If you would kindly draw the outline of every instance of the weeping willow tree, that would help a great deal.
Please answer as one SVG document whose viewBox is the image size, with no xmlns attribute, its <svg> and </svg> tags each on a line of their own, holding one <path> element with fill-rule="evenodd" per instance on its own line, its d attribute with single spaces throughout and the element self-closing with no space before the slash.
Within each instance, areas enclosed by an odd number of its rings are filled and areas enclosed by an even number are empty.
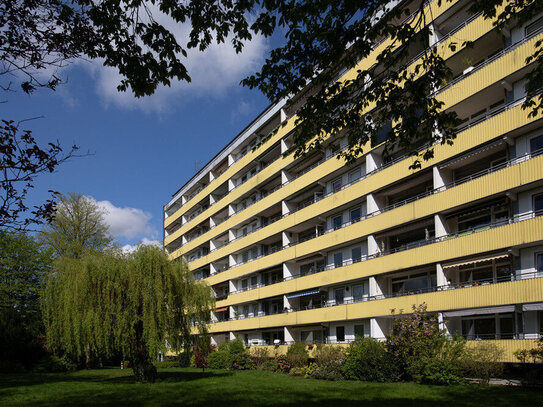
<svg viewBox="0 0 543 407">
<path fill-rule="evenodd" d="M 55 350 L 60 350 L 76 356 L 82 356 L 88 353 L 109 356 L 118 351 L 131 362 L 136 382 L 154 381 L 157 372 L 151 360 L 165 350 L 179 351 L 183 346 L 190 347 L 192 330 L 196 325 L 201 333 L 205 332 L 214 300 L 211 290 L 205 283 L 196 283 L 185 262 L 171 262 L 163 250 L 152 246 L 140 246 L 133 254 L 124 254 L 119 251 L 110 250 L 98 255 L 87 255 L 78 259 L 63 257 L 57 261 L 54 272 L 47 278 L 42 299 L 48 346 Z"/>
</svg>

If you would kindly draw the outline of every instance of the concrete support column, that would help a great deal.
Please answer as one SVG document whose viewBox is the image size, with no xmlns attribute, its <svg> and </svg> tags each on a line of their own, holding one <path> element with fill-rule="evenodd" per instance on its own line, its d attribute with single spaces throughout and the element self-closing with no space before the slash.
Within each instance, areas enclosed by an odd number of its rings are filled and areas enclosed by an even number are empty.
<svg viewBox="0 0 543 407">
<path fill-rule="evenodd" d="M 237 260 L 234 255 L 229 255 L 228 258 L 229 263 L 229 267 L 233 267 L 237 262 Z"/>
<path fill-rule="evenodd" d="M 451 335 L 447 326 L 445 323 L 443 316 L 443 313 L 439 312 L 441 313 L 438 313 L 438 319 L 439 327 L 440 329 L 445 331 L 447 335 Z"/>
<path fill-rule="evenodd" d="M 381 250 L 377 241 L 375 237 L 375 235 L 369 235 L 367 240 L 368 244 L 368 255 L 373 255 L 377 254 L 381 252 Z"/>
<path fill-rule="evenodd" d="M 297 238 L 297 234 L 292 232 L 285 231 L 283 232 L 282 233 L 282 245 L 285 246 L 290 245 L 296 242 Z"/>
<path fill-rule="evenodd" d="M 383 165 L 383 162 L 382 155 L 376 152 L 371 152 L 366 155 L 366 174 L 370 173 L 375 170 L 379 168 Z"/>
<path fill-rule="evenodd" d="M 291 329 L 292 328 L 286 327 L 284 327 L 284 338 L 285 342 L 290 343 L 291 343 L 295 342 L 295 338 L 294 334 Z"/>
<path fill-rule="evenodd" d="M 290 310 L 292 308 L 291 305 L 291 304 L 288 298 L 287 299 L 287 295 L 283 295 L 283 307 Z"/>
<path fill-rule="evenodd" d="M 433 183 L 434 189 L 441 191 L 446 189 L 448 184 L 449 186 L 453 181 L 453 171 L 446 169 L 441 169 L 437 166 L 433 166 Z"/>
<path fill-rule="evenodd" d="M 281 123 L 285 122 L 288 118 L 288 117 L 287 113 L 285 109 L 281 109 L 280 111 L 280 115 Z"/>
<path fill-rule="evenodd" d="M 237 289 L 235 282 L 233 281 L 235 280 L 230 280 L 228 281 L 229 285 L 229 293 L 231 293 L 238 290 Z"/>
<path fill-rule="evenodd" d="M 370 334 L 371 338 L 377 339 L 380 340 L 384 340 L 385 336 L 385 334 L 382 329 L 377 319 L 378 318 L 371 318 L 370 321 Z"/>
<path fill-rule="evenodd" d="M 294 263 L 283 263 L 283 278 L 292 278 L 290 277 L 296 276 L 300 274 L 300 268 L 298 264 Z"/>
<path fill-rule="evenodd" d="M 281 154 L 283 154 L 289 150 L 290 146 L 285 139 L 281 139 L 280 143 L 281 149 Z"/>
<path fill-rule="evenodd" d="M 284 170 L 281 170 L 281 184 L 285 184 L 289 182 L 294 178 L 293 175 L 288 172 Z"/>
<path fill-rule="evenodd" d="M 210 239 L 209 241 L 210 251 L 212 251 L 216 249 L 216 245 L 213 239 Z"/>
<path fill-rule="evenodd" d="M 187 200 L 187 197 L 184 195 L 182 195 L 181 198 L 181 203 L 182 205 L 186 204 Z"/>
<path fill-rule="evenodd" d="M 383 206 L 382 199 L 373 194 L 368 194 L 366 198 L 366 206 L 367 214 L 379 213 L 381 209 Z"/>
<path fill-rule="evenodd" d="M 369 296 L 371 297 L 375 297 L 382 296 L 383 294 L 382 288 L 378 282 L 375 276 L 373 276 L 369 278 Z"/>
<path fill-rule="evenodd" d="M 231 154 L 229 154 L 228 157 L 228 166 L 230 166 L 234 164 L 235 160 L 234 156 Z"/>
<path fill-rule="evenodd" d="M 235 336 L 234 332 L 229 332 L 229 340 L 232 341 L 236 339 L 236 334 Z M 230 308 L 232 308 L 231 306 Z"/>
<path fill-rule="evenodd" d="M 230 204 L 228 206 L 228 215 L 229 217 L 234 215 L 236 210 L 235 209 L 234 205 Z"/>
<path fill-rule="evenodd" d="M 442 266 L 441 263 L 437 263 L 436 266 L 436 276 L 437 286 L 440 287 L 444 287 L 448 286 L 449 283 Z"/>
<path fill-rule="evenodd" d="M 233 190 L 235 188 L 236 184 L 233 178 L 230 178 L 228 181 L 228 190 L 229 192 Z"/>
<path fill-rule="evenodd" d="M 233 229 L 229 229 L 228 232 L 228 238 L 229 242 L 234 241 L 232 240 L 236 239 L 236 235 Z"/>
<path fill-rule="evenodd" d="M 217 269 L 214 263 L 210 263 L 210 275 L 213 275 L 217 273 Z"/>
<path fill-rule="evenodd" d="M 435 214 L 434 216 L 435 228 L 435 234 L 437 238 L 443 237 L 448 235 L 449 233 L 448 226 L 446 220 L 443 215 L 439 214 Z"/>
<path fill-rule="evenodd" d="M 282 214 L 283 216 L 295 210 L 295 205 L 293 204 L 288 203 L 288 202 L 283 200 L 281 203 L 282 210 Z"/>
</svg>

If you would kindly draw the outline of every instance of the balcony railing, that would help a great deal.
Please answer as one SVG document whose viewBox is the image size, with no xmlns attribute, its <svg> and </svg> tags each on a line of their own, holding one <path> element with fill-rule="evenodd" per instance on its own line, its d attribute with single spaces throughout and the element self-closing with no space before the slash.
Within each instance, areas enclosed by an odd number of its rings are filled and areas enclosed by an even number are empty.
<svg viewBox="0 0 543 407">
<path fill-rule="evenodd" d="M 404 204 L 414 201 L 441 191 L 476 178 L 524 161 L 542 154 L 543 150 L 539 150 L 528 155 L 507 161 L 507 162 L 489 169 L 481 171 L 479 175 L 474 174 L 464 179 L 458 180 L 443 187 L 438 188 L 413 197 L 411 201 L 403 203 Z M 334 194 L 371 176 L 413 155 L 411 154 L 405 154 L 377 168 L 370 172 L 360 176 L 360 177 L 341 186 L 341 188 L 335 191 L 331 191 L 310 201 L 302 208 L 294 210 L 282 215 L 282 218 L 290 215 L 308 206 Z M 461 126 L 457 128 L 457 134 L 466 130 L 501 113 L 511 109 L 521 104 L 527 98 L 520 98 L 480 117 L 477 121 Z M 364 219 L 385 212 L 388 207 L 383 208 L 360 219 Z M 291 180 L 279 185 L 268 193 L 266 196 L 274 192 L 293 181 Z M 420 152 L 432 145 L 424 144 L 416 150 L 416 153 Z M 235 213 L 236 214 L 248 208 L 252 204 Z M 397 206 L 403 206 L 401 202 L 394 204 Z M 336 155 L 330 155 L 327 160 L 335 156 Z M 219 225 L 211 226 L 210 230 Z M 258 199 L 252 203 L 257 203 L 260 199 Z M 225 220 L 234 215 L 225 218 Z"/>
<path fill-rule="evenodd" d="M 525 37 L 513 44 L 505 48 L 484 61 L 480 64 L 473 67 L 473 69 L 466 73 L 461 75 L 449 82 L 445 85 L 437 90 L 436 94 L 440 93 L 478 71 L 505 55 L 516 49 L 522 45 L 543 32 L 543 27 L 535 32 Z"/>
<path fill-rule="evenodd" d="M 288 276 L 276 282 L 278 283 L 338 268 L 354 264 L 360 262 L 412 249 L 452 239 L 466 236 L 475 233 L 486 231 L 495 228 L 531 219 L 535 217 L 543 215 L 543 210 L 535 212 L 531 211 L 479 227 L 466 229 L 461 231 L 430 239 L 415 242 L 393 249 L 384 250 L 378 253 L 365 255 L 358 258 L 344 260 L 339 265 L 333 264 L 325 265 L 309 270 L 304 276 L 300 275 Z M 293 246 L 294 244 L 283 247 L 285 248 Z M 231 295 L 239 292 L 232 292 Z M 238 266 L 236 265 L 231 268 Z"/>
<path fill-rule="evenodd" d="M 518 274 L 512 273 L 507 278 L 489 279 L 474 281 L 468 281 L 460 283 L 437 286 L 407 292 L 375 295 L 373 296 L 364 296 L 360 298 L 346 298 L 340 304 L 333 301 L 323 303 L 319 303 L 310 307 L 304 307 L 304 309 L 289 308 L 285 308 L 274 314 L 266 314 L 259 312 L 255 315 L 230 318 L 230 320 L 235 320 L 251 318 L 290 312 L 299 312 L 316 309 L 340 306 L 364 302 L 388 299 L 428 293 L 468 288 L 476 286 L 494 284 L 499 284 L 507 282 L 527 280 L 539 278 L 543 278 L 543 272 L 533 272 Z"/>
</svg>

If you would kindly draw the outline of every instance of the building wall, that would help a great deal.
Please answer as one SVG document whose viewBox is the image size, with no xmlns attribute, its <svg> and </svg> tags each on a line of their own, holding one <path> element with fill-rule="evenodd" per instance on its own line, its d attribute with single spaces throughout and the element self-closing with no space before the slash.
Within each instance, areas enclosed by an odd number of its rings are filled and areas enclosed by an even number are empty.
<svg viewBox="0 0 543 407">
<path fill-rule="evenodd" d="M 449 332 L 462 334 L 470 315 L 498 315 L 515 320 L 513 338 L 505 342 L 498 326 L 494 335 L 480 332 L 487 339 L 496 340 L 511 356 L 515 346 L 524 347 L 527 339 L 539 338 L 541 330 L 539 303 L 543 303 L 542 273 L 537 270 L 536 254 L 543 252 L 543 217 L 534 212 L 534 196 L 543 193 L 543 155 L 531 150 L 531 140 L 543 135 L 543 118 L 529 116 L 522 106 L 526 73 L 532 68 L 524 63 L 543 36 L 541 31 L 526 37 L 526 26 L 498 34 L 490 21 L 480 17 L 464 17 L 467 0 L 428 3 L 426 12 L 435 29 L 431 40 L 458 77 L 438 91 L 438 99 L 464 119 L 453 145 L 434 145 L 434 157 L 422 163 L 422 169 L 408 169 L 414 159 L 397 151 L 389 163 L 383 153 L 383 145 L 367 146 L 354 165 L 348 166 L 333 155 L 347 146 L 345 138 L 325 143 L 322 155 L 303 157 L 281 156 L 290 146 L 296 111 L 283 101 L 269 108 L 174 196 L 165 208 L 165 246 L 173 260 L 185 257 L 197 278 L 216 288 L 227 284 L 227 297 L 217 301 L 217 307 L 228 307 L 229 320 L 211 324 L 210 331 L 216 343 L 238 337 L 252 345 L 264 345 L 278 334 L 284 342 L 307 340 L 331 342 L 352 342 L 356 326 L 364 325 L 364 334 L 380 340 L 391 330 L 391 310 L 408 312 L 413 304 L 427 303 L 429 311 L 445 315 L 461 315 L 442 322 Z M 375 56 L 390 43 L 386 39 L 372 54 L 340 79 L 348 79 L 375 63 Z M 471 49 L 448 47 L 457 38 L 470 38 L 476 45 Z M 259 149 L 251 148 L 262 136 L 278 129 Z M 336 289 L 344 289 L 343 305 L 336 302 Z M 353 208 L 360 208 L 360 219 L 350 216 Z M 279 270 L 279 275 L 271 280 L 265 273 Z M 355 287 L 363 286 L 361 298 L 354 295 Z M 281 304 L 270 311 L 269 301 Z M 304 103 L 301 96 L 293 105 Z M 512 308 L 511 316 L 501 313 Z M 421 276 L 431 270 L 431 278 Z M 341 262 L 334 256 L 341 252 Z M 454 30 L 454 38 L 446 34 Z"/>
</svg>

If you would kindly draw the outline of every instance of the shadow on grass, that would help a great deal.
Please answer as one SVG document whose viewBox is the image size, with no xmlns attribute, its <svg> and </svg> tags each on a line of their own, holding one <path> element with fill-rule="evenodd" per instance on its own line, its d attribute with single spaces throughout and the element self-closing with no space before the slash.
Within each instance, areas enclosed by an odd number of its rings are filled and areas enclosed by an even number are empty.
<svg viewBox="0 0 543 407">
<path fill-rule="evenodd" d="M 66 373 L 33 373 L 11 374 L 0 374 L 0 389 L 5 389 L 14 387 L 40 385 L 52 383 L 69 382 L 83 382 L 87 383 L 91 382 L 135 384 L 133 374 L 131 369 L 122 370 L 116 369 L 106 369 L 99 371 L 82 371 Z M 224 377 L 233 375 L 227 371 L 208 371 L 204 372 L 192 371 L 176 371 L 160 370 L 158 372 L 157 383 L 164 382 L 186 382 L 203 379 Z"/>
<path fill-rule="evenodd" d="M 154 406 L 173 407 L 177 406 L 236 407 L 287 407 L 314 406 L 353 407 L 357 406 L 372 407 L 392 406 L 397 407 L 431 407 L 435 406 L 474 407 L 488 406 L 497 407 L 543 406 L 543 393 L 537 390 L 521 388 L 465 386 L 431 386 L 403 383 L 329 382 L 299 378 L 259 371 L 244 372 L 210 371 L 167 369 L 160 370 L 156 384 L 133 385 L 132 371 L 108 370 L 81 372 L 70 374 L 44 375 L 43 380 L 37 380 L 40 375 L 27 375 L 27 383 L 45 385 L 23 388 L 24 384 L 16 380 L 6 386 L 0 374 L 0 381 L 5 389 L 0 389 L 0 403 L 1 407 L 38 405 L 42 407 L 87 406 L 119 407 L 128 406 L 135 407 Z M 26 375 L 11 375 L 20 378 Z"/>
</svg>

